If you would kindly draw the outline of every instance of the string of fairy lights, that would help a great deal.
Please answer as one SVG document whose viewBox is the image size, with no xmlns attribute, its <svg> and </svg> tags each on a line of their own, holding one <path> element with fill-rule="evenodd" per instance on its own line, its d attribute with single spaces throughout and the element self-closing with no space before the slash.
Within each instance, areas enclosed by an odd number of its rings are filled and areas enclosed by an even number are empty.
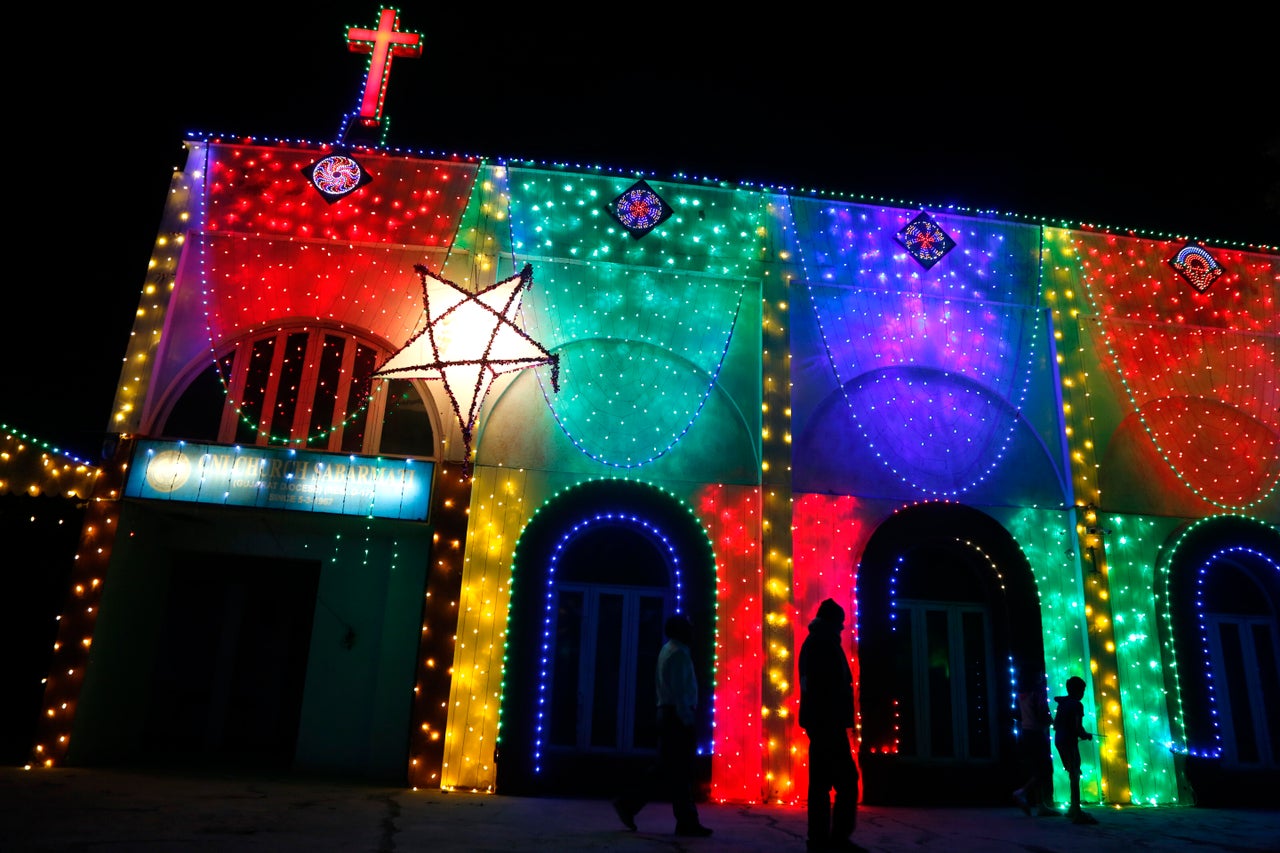
<svg viewBox="0 0 1280 853">
<path fill-rule="evenodd" d="M 729 218 L 753 216 L 751 208 L 739 212 L 735 194 L 705 190 L 699 194 L 684 190 L 667 205 L 654 187 L 643 189 L 665 213 L 646 220 L 641 236 L 675 226 L 695 232 L 678 255 L 664 241 L 636 239 L 635 229 L 609 215 L 603 201 L 616 191 L 618 182 L 589 175 L 565 176 L 520 172 L 512 176 L 509 194 L 512 248 L 526 261 L 536 263 L 538 286 L 531 294 L 527 321 L 530 332 L 550 349 L 563 354 L 561 390 L 552 395 L 543 381 L 543 397 L 564 434 L 582 453 L 599 463 L 618 468 L 641 468 L 669 452 L 692 427 L 717 385 L 739 317 L 743 298 L 742 277 L 758 267 L 751 242 L 707 214 L 727 204 Z M 627 383 L 601 383 L 600 377 L 627 375 Z"/>
<path fill-rule="evenodd" d="M 682 184 L 700 184 L 760 193 L 850 202 L 855 204 L 950 213 L 979 218 L 992 218 L 1042 227 L 1127 235 L 1152 240 L 1190 241 L 1251 251 L 1273 252 L 1280 249 L 1280 244 L 1243 241 L 1225 236 L 1166 231 L 1129 225 L 1029 214 L 1017 211 L 977 207 L 956 203 L 934 203 L 927 200 L 896 197 L 818 187 L 748 180 L 734 181 L 680 170 L 668 173 L 607 164 L 550 159 L 498 153 L 478 154 L 411 146 L 378 146 L 377 151 L 388 155 L 451 161 L 490 162 L 504 167 L 571 172 L 586 172 L 620 177 L 632 180 L 670 181 Z M 261 137 L 258 144 L 277 145 L 326 146 L 327 142 L 298 137 Z M 188 132 L 189 139 L 215 143 L 245 136 L 207 130 Z"/>
<path fill-rule="evenodd" d="M 1218 549 L 1202 558 L 1198 565 L 1185 567 L 1196 576 L 1194 612 L 1198 634 L 1195 638 L 1179 637 L 1169 630 L 1164 650 L 1173 685 L 1171 692 L 1176 708 L 1172 721 L 1173 731 L 1169 731 L 1162 745 L 1171 751 L 1197 757 L 1216 759 L 1224 752 L 1220 692 L 1211 658 L 1211 645 L 1207 606 L 1204 598 L 1207 576 L 1218 562 L 1244 555 L 1258 561 L 1270 570 L 1280 572 L 1280 563 L 1273 556 L 1250 547 L 1229 545 Z M 1193 645 L 1185 654 L 1210 681 L 1207 697 L 1207 724 L 1201 734 L 1205 741 L 1193 739 L 1186 729 L 1187 700 L 1182 689 L 1182 677 L 1178 667 L 1179 647 L 1187 644 Z M 1160 567 L 1162 596 L 1162 618 L 1166 625 L 1172 625 L 1174 607 L 1169 574 L 1173 559 L 1169 559 Z M 1174 543 L 1170 553 L 1175 556 L 1190 536 L 1212 519 L 1203 519 L 1185 529 Z"/>
<path fill-rule="evenodd" d="M 345 387 L 356 395 L 324 422 L 310 423 L 304 434 L 275 431 L 274 420 L 263 416 L 264 389 L 249 383 L 237 395 L 231 369 L 244 369 L 237 359 L 224 356 L 226 326 L 235 327 L 236 321 L 222 316 L 224 306 L 233 306 L 235 297 L 218 292 L 230 288 L 237 275 L 244 276 L 233 268 L 236 246 L 260 240 L 265 242 L 251 250 L 248 257 L 260 265 L 255 272 L 260 276 L 271 272 L 263 258 L 272 256 L 274 245 L 283 242 L 307 252 L 308 246 L 300 241 L 309 234 L 304 221 L 297 233 L 269 234 L 270 229 L 281 230 L 283 224 L 256 222 L 267 227 L 251 235 L 218 237 L 219 223 L 211 222 L 211 192 L 231 193 L 244 176 L 237 180 L 236 167 L 228 163 L 213 161 L 214 146 L 203 146 L 203 166 L 199 173 L 206 176 L 195 195 L 195 220 L 207 224 L 197 239 L 200 288 L 209 355 L 220 384 L 230 406 L 245 431 L 272 445 L 320 446 L 332 435 L 354 427 L 367 416 L 370 403 L 376 398 L 370 375 L 352 375 Z M 297 192 L 296 187 L 304 183 L 302 176 L 281 170 L 263 192 Z M 285 354 L 282 367 L 291 365 L 298 371 L 304 366 L 302 353 Z M 248 341 L 235 340 L 231 352 L 241 354 L 241 358 L 251 358 Z M 213 248 L 221 239 L 227 269 L 217 268 Z M 401 404 L 401 397 L 384 395 L 388 416 Z M 252 208 L 236 212 L 237 220 L 254 222 Z M 243 176 L 255 168 L 255 155 L 251 152 L 242 169 Z M 312 319 L 319 329 L 324 323 L 324 314 L 315 309 Z M 241 158 L 246 149 L 231 149 L 228 161 Z M 336 277 L 343 274 L 340 260 L 328 274 Z M 261 281 L 252 281 L 254 287 L 262 287 Z M 263 373 L 260 384 L 270 376 Z M 259 312 L 269 318 L 270 311 Z M 317 246 L 310 251 L 325 251 Z"/>
<path fill-rule="evenodd" d="M 1252 292 L 1256 281 L 1265 279 L 1265 269 L 1257 269 L 1257 277 L 1246 278 L 1235 272 L 1211 280 L 1204 290 L 1177 288 L 1177 275 L 1166 260 L 1177 255 L 1174 245 L 1109 240 L 1107 252 L 1075 252 L 1093 319 L 1090 323 L 1105 346 L 1109 367 L 1120 383 L 1134 413 L 1162 459 L 1184 487 L 1221 511 L 1242 511 L 1272 499 L 1280 485 L 1280 448 L 1274 437 L 1280 426 L 1280 340 L 1275 336 L 1274 309 L 1264 293 Z M 1187 447 L 1199 451 L 1188 459 Z"/>
<path fill-rule="evenodd" d="M 799 244 L 805 289 L 817 318 L 828 362 L 858 433 L 880 462 L 912 490 L 944 499 L 971 492 L 1004 464 L 1031 385 L 1043 315 L 1034 307 L 1040 294 L 1016 290 L 1034 249 L 1016 233 L 982 232 L 970 225 L 961 237 L 958 266 L 944 243 L 922 262 L 913 252 L 892 252 L 890 238 L 900 243 L 924 221 L 954 249 L 956 243 L 927 214 L 893 210 L 872 211 L 830 204 L 806 206 L 804 222 L 818 234 L 844 234 L 844 242 Z M 865 276 L 878 281 L 875 290 L 860 285 Z"/>
<path fill-rule="evenodd" d="M 633 514 L 605 512 L 595 514 L 575 524 L 563 533 L 553 548 L 551 560 L 547 567 L 544 593 L 537 696 L 533 742 L 531 746 L 534 774 L 540 774 L 550 726 L 557 711 L 551 703 L 553 676 L 568 677 L 576 684 L 577 673 L 556 672 L 557 656 L 555 646 L 559 596 L 556 573 L 562 554 L 575 537 L 585 534 L 592 526 L 620 523 L 644 532 L 658 542 L 667 564 L 673 591 L 673 613 L 683 613 L 683 588 L 685 580 L 678 551 L 662 530 L 648 521 Z M 713 752 L 713 743 L 704 745 L 699 751 Z M 714 721 L 714 695 L 710 705 Z M 567 709 L 557 709 L 560 714 L 568 713 Z"/>
<path fill-rule="evenodd" d="M 0 423 L 0 488 L 0 493 L 21 494 L 36 496 L 49 494 L 79 500 L 87 500 L 100 470 L 96 465 L 56 446 L 4 423 Z"/>
<path fill-rule="evenodd" d="M 764 209 L 779 201 L 794 212 L 805 290 L 822 327 L 827 360 L 841 388 L 891 355 L 915 371 L 873 379 L 888 389 L 871 400 L 885 427 L 862 438 L 906 486 L 928 497 L 956 497 L 991 477 L 1006 460 L 1010 437 L 1023 414 L 1044 329 L 1040 304 L 1049 304 L 1057 363 L 1071 368 L 1080 360 L 1072 326 L 1085 314 L 1110 315 L 1117 304 L 1090 263 L 1111 239 L 1102 233 L 1045 237 L 1046 229 L 1026 228 L 1031 252 L 1004 233 L 1035 222 L 962 209 L 933 209 L 948 227 L 965 216 L 1002 220 L 955 232 L 957 245 L 927 268 L 941 287 L 894 303 L 873 288 L 919 289 L 917 261 L 890 244 L 897 229 L 919 209 L 853 198 L 838 204 L 788 191 L 776 196 L 749 186 L 649 186 L 658 196 L 669 193 L 672 213 L 639 240 L 609 217 L 604 204 L 629 186 L 632 175 L 589 167 L 554 169 L 524 161 L 464 162 L 473 179 L 461 190 L 443 178 L 433 188 L 454 190 L 443 214 L 420 197 L 425 229 L 361 209 L 330 231 L 309 232 L 315 221 L 276 217 L 266 195 L 235 184 L 211 162 L 213 147 L 237 148 L 246 173 L 260 168 L 273 192 L 295 192 L 305 179 L 266 155 L 273 143 L 227 145 L 206 139 L 189 204 L 197 222 L 211 223 L 214 190 L 248 199 L 244 231 L 196 234 L 199 285 L 210 353 L 218 367 L 226 312 L 214 250 L 243 251 L 250 270 L 265 243 L 287 243 L 297 254 L 273 262 L 280 270 L 316 247 L 344 281 L 385 282 L 386 266 L 360 280 L 335 254 L 361 251 L 372 267 L 385 262 L 367 243 L 449 252 L 469 241 L 471 263 L 493 256 L 534 262 L 537 285 L 523 313 L 528 329 L 566 358 L 564 395 L 541 391 L 555 425 L 584 457 L 638 479 L 677 447 L 692 454 L 709 445 L 691 429 L 722 390 L 747 428 L 756 429 L 756 411 L 791 407 L 790 392 L 732 387 L 744 365 L 734 355 L 759 280 L 777 268 L 762 258 L 771 222 Z M 697 517 L 707 529 L 740 529 L 736 539 L 716 540 L 717 585 L 735 586 L 743 609 L 724 611 L 747 642 L 718 659 L 716 765 L 721 796 L 754 786 L 794 800 L 794 760 L 759 757 L 786 750 L 796 728 L 787 719 L 795 605 L 842 588 L 855 605 L 853 569 L 876 515 L 853 498 L 784 499 L 806 506 L 775 535 L 790 539 L 815 519 L 840 531 L 797 558 L 759 551 L 760 531 L 783 516 L 772 505 L 762 510 L 761 486 L 726 498 L 706 484 L 672 497 L 698 505 Z M 1159 774 L 1152 741 L 1120 747 L 1118 735 L 1140 726 L 1121 709 L 1150 706 L 1147 689 L 1169 677 L 1156 666 L 1149 678 L 1133 668 L 1154 642 L 1135 624 L 1150 618 L 1137 599 L 1165 529 L 1143 529 L 1112 513 L 1100 519 L 1095 395 L 1101 378 L 1067 372 L 1060 378 L 1073 493 L 1095 513 L 1077 532 L 1108 526 L 1107 553 L 1100 539 L 1082 597 L 1077 584 L 1082 555 L 1063 545 L 1062 507 L 1047 508 L 1025 524 L 1045 544 L 1028 558 L 1062 580 L 1038 576 L 1048 634 L 1071 635 L 1083 625 L 1109 737 L 1109 769 L 1098 796 L 1140 796 L 1116 789 L 1115 778 L 1139 779 L 1138 768 Z M 442 785 L 490 791 L 501 691 L 503 625 L 518 532 L 575 474 L 484 468 L 475 481 L 459 599 L 460 645 L 450 690 L 468 701 L 450 702 Z M 904 418 L 939 418 L 909 435 L 915 446 L 942 435 L 953 452 L 969 452 L 971 465 L 913 459 L 887 426 Z M 395 319 L 380 326 L 387 341 L 403 340 L 420 320 L 416 291 L 376 305 Z M 507 176 L 505 209 L 470 232 L 458 222 L 493 200 L 476 194 L 483 181 Z M 131 345 L 130 369 L 145 377 L 165 312 L 151 307 L 138 323 L 155 324 L 154 337 Z M 379 178 L 401 188 L 427 182 L 428 167 L 398 178 L 392 160 L 421 155 L 379 151 Z M 1274 497 L 1276 483 L 1267 478 L 1247 503 L 1231 502 L 1184 478 L 1182 485 L 1222 507 L 1248 509 Z M 130 423 L 147 381 L 125 378 L 118 399 L 117 422 Z M 944 387 L 921 365 L 952 370 L 999 400 L 967 405 L 976 390 L 961 382 Z M 1073 641 L 1046 651 L 1060 671 L 1081 656 Z M 810 228 L 820 208 L 848 217 L 848 228 Z M 237 409 L 236 415 L 272 444 L 313 440 L 270 433 Z M 1042 276 L 1036 266 L 1055 251 L 1071 253 L 1062 268 Z M 1174 785 L 1163 781 L 1140 795 L 1144 802 L 1168 802 Z M 1268 374 L 1252 356 L 1229 364 L 1232 374 Z M 747 646 L 769 625 L 768 662 Z M 1240 393 L 1247 401 L 1275 399 L 1273 384 Z M 143 301 L 170 291 L 150 275 Z M 1048 281 L 1071 286 L 1024 293 L 1016 288 Z M 328 307 L 343 322 L 359 325 L 366 316 Z M 179 253 L 183 240 L 164 239 L 156 251 Z M 1133 404 L 1138 400 L 1127 370 L 1118 375 Z M 504 230 L 511 246 L 479 245 Z M 356 300 L 335 284 L 333 304 Z M 1274 468 L 1274 457 L 1254 451 L 1250 457 Z M 1167 287 L 1166 279 L 1153 277 L 1144 292 Z M 349 408 L 328 429 L 346 428 Z M 948 264 L 963 259 L 963 271 L 947 275 Z M 718 649 L 731 641 L 718 622 Z M 1233 333 L 1240 315 L 1220 321 Z M 1263 328 L 1261 350 L 1274 343 Z M 1120 621 L 1130 633 L 1116 643 Z"/>
</svg>

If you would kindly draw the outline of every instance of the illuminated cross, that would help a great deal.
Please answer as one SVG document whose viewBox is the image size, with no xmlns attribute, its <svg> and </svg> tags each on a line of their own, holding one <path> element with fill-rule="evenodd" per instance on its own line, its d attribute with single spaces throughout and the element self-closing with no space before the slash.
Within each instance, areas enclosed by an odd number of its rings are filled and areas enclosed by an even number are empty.
<svg viewBox="0 0 1280 853">
<path fill-rule="evenodd" d="M 398 9 L 381 9 L 378 28 L 374 30 L 354 27 L 348 29 L 347 35 L 350 52 L 371 53 L 359 114 L 361 123 L 371 127 L 380 124 L 392 56 L 420 56 L 423 50 L 421 33 L 398 31 Z"/>
</svg>

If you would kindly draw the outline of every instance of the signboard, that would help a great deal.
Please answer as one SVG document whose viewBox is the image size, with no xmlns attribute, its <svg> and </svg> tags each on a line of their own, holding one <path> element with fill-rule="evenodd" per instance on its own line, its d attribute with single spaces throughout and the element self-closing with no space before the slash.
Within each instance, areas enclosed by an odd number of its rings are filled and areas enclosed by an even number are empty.
<svg viewBox="0 0 1280 853">
<path fill-rule="evenodd" d="M 168 441 L 139 440 L 124 490 L 125 497 L 364 516 L 423 521 L 427 518 L 434 463 L 427 461 L 344 455 L 286 448 L 230 446 Z"/>
</svg>

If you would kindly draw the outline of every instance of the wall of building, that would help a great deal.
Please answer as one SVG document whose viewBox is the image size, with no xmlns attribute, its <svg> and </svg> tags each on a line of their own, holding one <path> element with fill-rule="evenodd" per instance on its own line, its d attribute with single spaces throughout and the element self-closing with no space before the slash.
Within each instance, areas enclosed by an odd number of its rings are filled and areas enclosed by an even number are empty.
<svg viewBox="0 0 1280 853">
<path fill-rule="evenodd" d="M 623 229 L 609 207 L 637 178 L 613 172 L 462 160 L 443 162 L 392 152 L 362 152 L 373 183 L 332 205 L 304 178 L 304 168 L 326 152 L 304 144 L 191 142 L 187 168 L 175 176 L 116 399 L 113 428 L 127 436 L 152 436 L 192 375 L 239 336 L 280 324 L 342 326 L 393 352 L 423 328 L 425 285 L 415 263 L 472 294 L 532 267 L 518 325 L 558 359 L 498 377 L 479 411 L 471 460 L 447 393 L 424 378 L 441 425 L 435 459 L 470 469 L 463 490 L 438 490 L 433 520 L 466 502 L 465 537 L 395 557 L 410 575 L 387 580 L 384 592 L 427 601 L 417 633 L 455 635 L 450 662 L 418 653 L 400 607 L 382 616 L 376 686 L 307 679 L 308 696 L 374 692 L 353 730 L 396 740 L 395 693 L 433 684 L 444 725 L 405 695 L 412 782 L 493 791 L 502 775 L 503 732 L 522 731 L 504 683 L 521 577 L 538 577 L 526 536 L 537 518 L 571 532 L 589 519 L 580 495 L 611 495 L 640 529 L 663 518 L 660 537 L 694 519 L 715 562 L 687 576 L 715 609 L 705 634 L 715 728 L 706 774 L 710 796 L 733 801 L 795 801 L 804 795 L 805 737 L 796 726 L 795 653 L 818 602 L 830 595 L 861 617 L 847 638 L 858 668 L 858 625 L 891 648 L 892 580 L 938 560 L 972 571 L 991 621 L 991 790 L 1007 794 L 1015 671 L 1037 657 L 1054 688 L 1073 673 L 1086 676 L 1100 743 L 1086 759 L 1086 798 L 1099 802 L 1175 803 L 1189 798 L 1182 758 L 1189 746 L 1181 711 L 1163 698 L 1178 685 L 1164 640 L 1174 621 L 1155 595 L 1167 557 L 1190 525 L 1235 515 L 1269 531 L 1280 521 L 1277 311 L 1280 259 L 1268 252 L 1208 247 L 1223 274 L 1201 293 L 1170 263 L 1188 242 L 1068 229 L 995 214 L 917 209 L 703 182 L 648 181 L 671 215 L 640 238 Z M 895 744 L 863 742 L 867 791 L 891 800 L 914 765 Z M 342 757 L 317 753 L 304 725 L 298 761 L 388 772 L 395 745 L 359 746 L 353 733 Z M 954 247 L 923 262 L 909 253 L 909 227 L 924 213 Z M 46 755 L 62 732 L 89 730 L 92 701 L 50 716 Z M 898 688 L 867 690 L 869 716 Z M 72 648 L 80 635 L 98 633 L 81 621 L 64 626 Z M 403 655 L 417 656 L 415 677 L 394 677 Z M 51 697 L 82 691 L 70 679 L 50 688 Z M 337 548 L 322 529 L 306 548 Z M 111 589 L 114 564 L 90 570 Z M 1258 566 L 1280 565 L 1280 555 L 1262 548 Z M 341 597 L 372 595 L 351 579 Z M 447 550 L 449 572 L 433 572 Z"/>
</svg>

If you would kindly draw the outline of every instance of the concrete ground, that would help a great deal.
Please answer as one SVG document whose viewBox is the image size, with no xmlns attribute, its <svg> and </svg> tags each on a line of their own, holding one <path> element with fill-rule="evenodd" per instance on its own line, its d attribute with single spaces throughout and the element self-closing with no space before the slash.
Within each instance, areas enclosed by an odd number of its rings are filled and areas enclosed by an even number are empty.
<svg viewBox="0 0 1280 853">
<path fill-rule="evenodd" d="M 701 821 L 715 831 L 710 838 L 676 837 L 669 804 L 653 802 L 638 814 L 639 832 L 627 832 L 606 800 L 513 797 L 284 778 L 243 778 L 71 768 L 25 770 L 0 767 L 0 853 L 83 851 L 94 853 L 213 853 L 217 851 L 269 851 L 273 853 L 397 853 L 401 851 L 486 853 L 612 851 L 623 853 L 757 853 L 806 850 L 803 807 L 701 804 Z M 855 841 L 873 851 L 912 853 L 1119 853 L 1211 852 L 1256 853 L 1280 851 L 1280 810 L 1179 807 L 1087 808 L 1098 820 L 1097 826 L 1076 826 L 1063 817 L 1028 817 L 1012 805 L 1006 809 L 861 807 Z"/>
</svg>

